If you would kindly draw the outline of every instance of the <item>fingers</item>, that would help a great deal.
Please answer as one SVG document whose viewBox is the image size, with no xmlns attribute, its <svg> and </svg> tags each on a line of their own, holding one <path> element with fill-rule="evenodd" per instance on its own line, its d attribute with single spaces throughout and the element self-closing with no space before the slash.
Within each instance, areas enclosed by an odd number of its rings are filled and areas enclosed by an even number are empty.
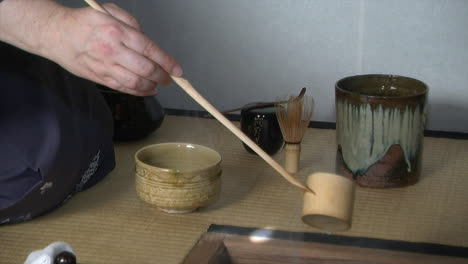
<svg viewBox="0 0 468 264">
<path fill-rule="evenodd" d="M 131 49 L 124 46 L 122 46 L 123 51 L 118 53 L 114 58 L 116 63 L 123 66 L 132 72 L 141 77 L 162 85 L 168 85 L 171 81 L 170 77 L 164 69 L 154 62 Z"/>
<path fill-rule="evenodd" d="M 182 69 L 176 62 L 172 57 L 167 54 L 156 44 L 142 34 L 141 33 L 141 27 L 136 19 L 130 14 L 125 10 L 112 3 L 107 3 L 103 5 L 106 10 L 113 16 L 119 20 L 139 31 L 138 33 L 134 34 L 130 34 L 129 38 L 124 43 L 130 48 L 140 53 L 149 58 L 158 64 L 168 73 L 172 75 L 179 76 L 183 75 Z"/>
<path fill-rule="evenodd" d="M 154 91 L 157 83 L 139 76 L 125 68 L 121 66 L 116 64 L 110 70 L 112 73 L 112 77 L 121 84 L 123 88 L 140 91 L 141 92 Z"/>
<path fill-rule="evenodd" d="M 95 78 L 97 82 L 102 84 L 110 88 L 126 93 L 139 96 L 147 96 L 156 94 L 157 92 L 156 88 L 157 84 L 149 80 L 142 78 L 121 66 L 119 65 L 114 65 L 110 68 L 106 66 L 98 60 L 88 57 L 88 61 L 86 63 L 91 73 Z"/>
<path fill-rule="evenodd" d="M 160 66 L 166 72 L 171 75 L 178 76 L 182 75 L 183 71 L 180 65 L 169 55 L 165 52 L 155 43 L 145 36 L 140 32 L 136 31 L 128 31 L 125 38 L 123 39 L 123 43 L 129 48 L 139 53 L 148 58 Z"/>
<path fill-rule="evenodd" d="M 124 23 L 134 28 L 139 31 L 141 31 L 141 27 L 137 20 L 129 13 L 125 10 L 117 6 L 116 4 L 112 3 L 107 3 L 103 4 L 103 6 L 111 15 L 112 16 Z"/>
<path fill-rule="evenodd" d="M 99 82 L 111 88 L 124 92 L 136 95 L 144 95 L 155 94 L 155 88 L 157 84 L 166 85 L 171 82 L 170 75 L 178 76 L 182 76 L 182 69 L 178 63 L 155 43 L 142 33 L 139 25 L 136 19 L 127 12 L 114 4 L 105 4 L 104 8 L 108 11 L 111 16 L 102 14 L 99 22 L 99 26 L 94 27 L 87 39 L 87 43 L 85 46 L 85 52 L 80 52 L 87 55 L 88 61 L 87 65 L 92 66 L 88 70 Z"/>
</svg>

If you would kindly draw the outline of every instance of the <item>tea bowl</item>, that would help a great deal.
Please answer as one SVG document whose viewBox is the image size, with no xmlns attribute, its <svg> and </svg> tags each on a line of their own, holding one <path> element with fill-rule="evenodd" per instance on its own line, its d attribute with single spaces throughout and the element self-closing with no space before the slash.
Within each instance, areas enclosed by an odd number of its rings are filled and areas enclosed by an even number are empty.
<svg viewBox="0 0 468 264">
<path fill-rule="evenodd" d="M 215 202 L 219 198 L 221 189 L 221 157 L 218 152 L 205 146 L 188 143 L 171 142 L 151 145 L 142 148 L 135 153 L 136 173 L 136 191 L 138 195 L 142 200 L 154 205 L 163 211 L 169 213 L 187 213 Z"/>
</svg>

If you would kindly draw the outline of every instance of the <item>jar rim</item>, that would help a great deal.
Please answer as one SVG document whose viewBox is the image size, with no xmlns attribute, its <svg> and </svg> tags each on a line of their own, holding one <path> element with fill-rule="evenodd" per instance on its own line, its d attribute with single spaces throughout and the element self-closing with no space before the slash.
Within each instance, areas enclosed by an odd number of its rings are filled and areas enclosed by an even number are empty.
<svg viewBox="0 0 468 264">
<path fill-rule="evenodd" d="M 394 99 L 411 98 L 426 95 L 429 89 L 427 85 L 423 82 L 414 78 L 399 75 L 383 74 L 366 74 L 362 75 L 349 76 L 341 79 L 335 83 L 335 90 L 348 95 L 360 97 L 380 99 Z M 370 87 L 362 88 L 364 86 L 368 86 Z M 402 91 L 402 95 L 398 93 Z"/>
</svg>

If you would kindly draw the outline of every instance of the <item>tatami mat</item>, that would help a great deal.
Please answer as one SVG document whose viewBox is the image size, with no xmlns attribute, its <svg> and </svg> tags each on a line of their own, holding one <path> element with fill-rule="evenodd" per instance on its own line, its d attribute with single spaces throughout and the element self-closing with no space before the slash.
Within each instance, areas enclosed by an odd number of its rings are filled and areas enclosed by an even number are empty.
<svg viewBox="0 0 468 264">
<path fill-rule="evenodd" d="M 167 116 L 161 128 L 145 140 L 129 143 L 119 143 L 116 147 L 117 167 L 107 178 L 96 186 L 76 196 L 61 208 L 45 216 L 22 224 L 0 227 L 0 263 L 23 263 L 29 252 L 44 247 L 54 241 L 65 241 L 73 247 L 80 263 L 91 264 L 128 263 L 179 263 L 211 223 L 220 224 L 304 232 L 323 232 L 306 225 L 300 220 L 302 203 L 301 192 L 286 181 L 257 156 L 247 153 L 239 140 L 215 120 L 191 117 Z M 437 243 L 458 246 L 468 246 L 468 140 L 425 138 L 422 177 L 418 184 L 406 188 L 381 190 L 357 188 L 352 230 L 340 233 L 347 236 L 358 236 L 421 242 Z M 140 200 L 135 193 L 133 155 L 138 148 L 149 144 L 175 141 L 202 144 L 213 148 L 221 153 L 223 160 L 223 188 L 220 200 L 211 206 L 189 214 L 167 214 Z M 334 172 L 335 156 L 335 130 L 309 129 L 304 139 L 300 176 L 302 180 L 310 173 L 318 171 Z M 281 152 L 274 156 L 280 163 L 283 157 Z"/>
</svg>

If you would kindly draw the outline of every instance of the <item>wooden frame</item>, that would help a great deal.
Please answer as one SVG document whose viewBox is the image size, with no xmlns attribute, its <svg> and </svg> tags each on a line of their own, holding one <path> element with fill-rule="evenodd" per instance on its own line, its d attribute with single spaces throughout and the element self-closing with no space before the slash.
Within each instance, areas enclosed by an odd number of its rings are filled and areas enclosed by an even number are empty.
<svg viewBox="0 0 468 264">
<path fill-rule="evenodd" d="M 422 263 L 426 264 L 439 263 L 468 263 L 467 259 L 463 258 L 408 252 L 340 245 L 311 242 L 296 241 L 264 237 L 254 237 L 243 235 L 237 235 L 209 232 L 202 235 L 197 243 L 187 255 L 182 263 L 187 264 L 266 264 L 294 263 L 296 264 L 303 263 L 331 263 L 364 264 L 379 263 L 384 264 L 397 263 L 401 264 L 414 263 Z"/>
</svg>

